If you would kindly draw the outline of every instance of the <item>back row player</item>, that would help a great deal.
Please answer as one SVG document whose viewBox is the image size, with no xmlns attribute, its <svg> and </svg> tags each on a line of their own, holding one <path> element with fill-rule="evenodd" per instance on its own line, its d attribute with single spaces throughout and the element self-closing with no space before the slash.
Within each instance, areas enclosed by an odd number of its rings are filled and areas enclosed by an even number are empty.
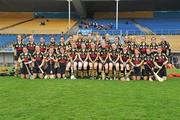
<svg viewBox="0 0 180 120">
<path fill-rule="evenodd" d="M 141 75 L 145 79 L 151 80 L 153 75 L 151 71 L 156 71 L 157 68 L 162 69 L 158 72 L 161 77 L 166 77 L 165 67 L 161 68 L 162 65 L 167 63 L 167 60 L 170 54 L 170 48 L 169 44 L 163 36 L 161 39 L 162 40 L 158 45 L 155 37 L 152 36 L 150 46 L 146 42 L 146 37 L 144 36 L 141 37 L 141 43 L 137 44 L 134 38 L 130 39 L 126 35 L 124 38 L 125 45 L 120 44 L 119 37 L 115 37 L 113 43 L 111 43 L 108 35 L 103 38 L 105 39 L 100 41 L 100 36 L 97 36 L 94 40 L 90 33 L 86 38 L 80 34 L 77 39 L 78 40 L 74 40 L 72 36 L 69 37 L 69 41 L 65 43 L 64 37 L 60 37 L 60 42 L 57 46 L 55 43 L 55 39 L 52 37 L 49 45 L 46 45 L 43 37 L 40 38 L 40 42 L 37 46 L 34 42 L 33 36 L 29 36 L 29 42 L 27 45 L 23 44 L 22 38 L 19 34 L 17 37 L 18 41 L 14 46 L 16 50 L 15 54 L 15 58 L 16 62 L 20 57 L 21 59 L 26 56 L 36 64 L 32 71 L 35 78 L 40 72 L 38 66 L 45 68 L 47 76 L 50 77 L 50 76 L 54 77 L 56 76 L 61 77 L 61 74 L 58 74 L 58 70 L 65 78 L 64 72 L 66 71 L 66 76 L 68 76 L 72 70 L 76 77 L 81 76 L 81 77 L 88 76 L 92 78 L 98 77 L 100 80 L 102 77 L 102 72 L 105 72 L 107 79 L 113 79 L 114 74 L 116 75 L 114 79 L 130 80 L 129 79 L 130 74 L 133 80 L 137 80 L 141 79 Z M 21 69 L 22 77 L 26 76 L 28 72 L 25 67 L 21 65 Z M 22 52 L 24 47 L 26 47 L 28 51 L 28 55 L 24 55 Z M 64 61 L 65 67 L 56 63 Z M 37 60 L 42 61 L 37 65 Z M 37 52 L 38 50 L 40 55 L 38 57 Z M 43 78 L 43 74 L 40 74 L 41 78 Z M 62 57 L 63 53 L 66 57 Z M 16 65 L 17 67 L 19 62 L 18 61 Z M 60 57 L 60 60 L 57 59 Z M 59 69 L 63 68 L 64 70 Z"/>
</svg>

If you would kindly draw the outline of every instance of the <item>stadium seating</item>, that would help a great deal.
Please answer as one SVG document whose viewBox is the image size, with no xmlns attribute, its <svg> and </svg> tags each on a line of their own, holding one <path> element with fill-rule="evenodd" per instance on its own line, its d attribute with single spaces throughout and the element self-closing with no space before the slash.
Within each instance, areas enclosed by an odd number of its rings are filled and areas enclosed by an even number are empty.
<svg viewBox="0 0 180 120">
<path fill-rule="evenodd" d="M 154 33 L 159 34 L 180 34 L 180 31 L 177 30 L 180 29 L 180 18 L 155 18 L 153 19 L 136 19 L 136 22 L 143 26 L 148 28 L 154 32 Z"/>
<path fill-rule="evenodd" d="M 42 19 L 38 18 L 40 19 L 35 19 L 31 21 L 21 24 L 5 30 L 1 31 L 1 33 L 5 33 L 18 34 L 60 34 L 62 32 L 66 33 L 68 29 L 68 19 L 48 19 L 48 22 L 47 19 Z M 71 27 L 76 24 L 76 20 L 71 20 Z M 45 22 L 45 25 L 40 25 L 41 22 Z"/>
<path fill-rule="evenodd" d="M 94 27 L 90 27 L 89 29 L 92 29 L 93 32 L 98 32 L 98 33 L 103 35 L 104 34 L 121 34 L 121 30 L 122 32 L 122 34 L 143 34 L 130 20 L 122 19 L 119 20 L 118 26 L 118 30 L 116 30 L 116 24 L 115 20 L 111 19 L 95 19 L 91 20 L 87 20 L 91 23 L 95 22 L 99 24 L 100 25 L 106 25 L 110 24 L 112 25 L 112 29 L 106 30 L 98 30 L 98 29 Z"/>
<path fill-rule="evenodd" d="M 10 45 L 16 41 L 16 35 L 0 35 L 0 46 L 1 48 L 4 47 L 8 47 L 6 46 Z"/>
</svg>

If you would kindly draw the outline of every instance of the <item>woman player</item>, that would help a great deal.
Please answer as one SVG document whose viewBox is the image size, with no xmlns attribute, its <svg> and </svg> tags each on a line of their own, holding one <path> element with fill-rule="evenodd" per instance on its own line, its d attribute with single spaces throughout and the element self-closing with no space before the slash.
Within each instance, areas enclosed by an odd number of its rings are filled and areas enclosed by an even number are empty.
<svg viewBox="0 0 180 120">
<path fill-rule="evenodd" d="M 19 72 L 18 67 L 19 69 L 19 64 L 18 59 L 20 55 L 23 51 L 23 48 L 26 46 L 23 42 L 22 36 L 20 35 L 17 36 L 17 41 L 13 46 L 15 50 L 14 49 L 15 53 L 14 51 L 15 66 L 15 76 L 17 76 Z"/>
<path fill-rule="evenodd" d="M 118 63 L 119 59 L 120 51 L 115 44 L 112 44 L 111 47 L 109 58 L 110 62 L 109 63 L 109 73 L 110 79 L 111 81 L 114 77 L 114 80 L 118 80 L 119 78 L 119 61 Z"/>
<path fill-rule="evenodd" d="M 44 73 L 43 69 L 41 68 L 44 62 L 43 59 L 44 58 L 43 54 L 40 50 L 40 46 L 36 46 L 35 49 L 35 51 L 32 56 L 33 66 L 33 79 L 36 79 L 38 77 L 41 79 L 45 78 L 44 77 L 43 73 Z"/>
<path fill-rule="evenodd" d="M 66 72 L 66 76 L 70 77 L 68 76 L 70 76 L 69 72 L 71 71 L 71 76 L 73 76 L 72 79 L 76 79 L 77 75 L 77 59 L 78 55 L 77 54 L 77 50 L 76 43 L 74 42 L 70 44 L 72 45 L 70 48 L 69 47 L 67 52 L 69 53 L 67 53 L 69 57 L 70 58 L 68 64 L 67 62 Z"/>
<path fill-rule="evenodd" d="M 121 80 L 124 81 L 125 80 L 129 81 L 130 67 L 130 52 L 128 51 L 128 47 L 123 47 L 123 50 L 120 57 L 120 73 L 121 71 L 120 75 L 121 73 L 120 77 L 121 75 Z"/>
<path fill-rule="evenodd" d="M 135 49 L 134 52 L 133 56 L 132 54 L 131 62 L 130 62 L 132 66 L 131 70 L 132 69 L 133 69 L 133 73 L 132 78 L 134 80 L 140 80 L 141 78 L 142 72 L 141 71 L 141 67 L 143 62 L 142 57 L 139 51 L 137 50 L 139 49 Z"/>
<path fill-rule="evenodd" d="M 152 70 L 154 69 L 154 65 L 153 61 L 154 57 L 153 53 L 151 53 L 149 48 L 146 49 L 146 54 L 143 54 L 143 61 L 144 59 L 143 65 L 144 67 L 142 71 L 144 81 L 145 80 L 153 81 L 152 80 L 153 74 Z"/>
<path fill-rule="evenodd" d="M 108 57 L 109 59 L 108 55 L 109 56 L 108 52 L 109 54 L 108 50 L 109 51 L 106 45 L 105 41 L 102 41 L 101 45 L 102 43 L 102 45 L 100 49 L 99 50 L 99 55 L 100 53 L 99 57 L 99 61 L 100 59 L 99 64 L 99 72 L 101 75 L 101 78 L 98 78 L 101 79 L 102 77 L 103 81 L 104 79 L 108 80 L 107 76 L 108 74 Z M 104 71 L 105 73 L 106 74 L 103 73 Z"/>
<path fill-rule="evenodd" d="M 98 56 L 99 56 L 97 48 L 96 50 L 96 45 L 92 42 L 91 43 L 91 48 L 89 52 L 89 75 L 91 79 L 93 79 L 97 77 L 97 73 L 98 61 Z"/>
<path fill-rule="evenodd" d="M 55 68 L 56 56 L 54 52 L 54 48 L 52 47 L 51 47 L 48 52 L 46 56 L 45 57 L 45 61 L 47 66 L 46 67 L 46 74 L 45 79 L 47 79 L 51 78 L 51 79 L 55 78 L 55 71 L 56 73 Z"/>
<path fill-rule="evenodd" d="M 81 50 L 79 51 L 78 58 L 79 58 L 78 65 L 78 76 L 82 77 L 80 78 L 87 77 L 88 76 L 87 69 L 88 65 L 88 61 L 87 61 L 89 56 L 88 51 L 86 48 L 86 47 L 85 43 L 82 43 L 81 46 Z"/>
<path fill-rule="evenodd" d="M 20 66 L 21 78 L 28 79 L 29 79 L 30 76 L 28 75 L 31 75 L 31 70 L 30 72 L 31 68 L 30 64 L 31 60 L 31 54 L 29 53 L 27 48 L 25 46 L 23 49 L 23 53 L 21 53 L 18 59 L 18 61 L 20 64 Z"/>
<path fill-rule="evenodd" d="M 66 79 L 65 73 L 67 61 L 68 61 L 68 57 L 66 53 L 65 52 L 64 48 L 62 46 L 60 49 L 60 54 L 57 55 L 58 68 L 57 69 L 57 76 L 58 78 L 62 78 Z"/>
</svg>

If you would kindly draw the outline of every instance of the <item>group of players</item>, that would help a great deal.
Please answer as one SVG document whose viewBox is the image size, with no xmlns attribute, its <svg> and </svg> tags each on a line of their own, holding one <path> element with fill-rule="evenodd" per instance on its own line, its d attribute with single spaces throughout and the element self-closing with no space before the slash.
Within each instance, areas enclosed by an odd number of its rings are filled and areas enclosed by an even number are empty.
<svg viewBox="0 0 180 120">
<path fill-rule="evenodd" d="M 70 78 L 72 79 L 85 78 L 103 80 L 120 80 L 124 81 L 135 80 L 147 80 L 151 81 L 160 79 L 162 81 L 166 80 L 167 73 L 166 72 L 166 66 L 169 62 L 170 50 L 170 46 L 165 37 L 161 37 L 161 40 L 158 44 L 155 37 L 151 37 L 151 43 L 148 44 L 146 41 L 146 36 L 141 36 L 138 44 L 135 37 L 124 36 L 123 41 L 125 42 L 122 44 L 120 43 L 120 39 L 117 35 L 111 43 L 109 34 L 102 37 L 98 35 L 94 36 L 93 37 L 91 33 L 84 37 L 80 32 L 77 37 L 70 36 L 66 42 L 63 36 L 59 39 L 59 44 L 56 44 L 55 38 L 51 36 L 50 43 L 48 46 L 45 42 L 45 38 L 41 37 L 38 44 L 35 43 L 33 35 L 29 35 L 29 42 L 26 44 L 23 43 L 22 35 L 17 35 L 17 43 L 13 45 L 15 49 L 16 71 L 16 75 L 20 72 L 22 78 L 29 78 L 30 76 L 34 79 L 39 78 L 43 79 L 56 78 Z"/>
</svg>

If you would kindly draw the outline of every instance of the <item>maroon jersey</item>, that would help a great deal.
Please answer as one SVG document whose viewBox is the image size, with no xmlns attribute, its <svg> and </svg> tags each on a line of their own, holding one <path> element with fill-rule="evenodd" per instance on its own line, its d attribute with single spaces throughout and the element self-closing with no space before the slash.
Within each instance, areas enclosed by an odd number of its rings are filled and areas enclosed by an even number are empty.
<svg viewBox="0 0 180 120">
<path fill-rule="evenodd" d="M 44 56 L 43 57 L 43 53 L 40 52 L 40 53 L 35 52 L 35 54 L 34 52 L 32 56 L 36 61 L 41 62 L 42 61 Z"/>
<path fill-rule="evenodd" d="M 29 42 L 27 45 L 27 50 L 28 48 L 29 53 L 33 54 L 35 50 L 36 44 L 34 42 L 32 43 Z"/>
<path fill-rule="evenodd" d="M 131 61 L 134 65 L 137 65 L 141 63 L 142 61 L 142 57 L 139 53 L 138 55 L 133 55 Z"/>
<path fill-rule="evenodd" d="M 95 60 L 97 56 L 98 52 L 96 49 L 90 49 L 89 54 L 92 60 Z"/>
<path fill-rule="evenodd" d="M 167 59 L 165 54 L 163 53 L 159 53 L 161 54 L 155 54 L 155 58 L 154 56 L 155 59 L 154 59 L 156 63 L 160 66 L 164 65 L 163 64 Z"/>
<path fill-rule="evenodd" d="M 43 54 L 46 50 L 46 46 L 45 43 L 41 43 L 39 44 L 40 48 L 40 50 Z"/>
<path fill-rule="evenodd" d="M 121 54 L 122 62 L 127 62 L 128 59 L 130 59 L 130 53 L 128 52 L 122 52 Z"/>
<path fill-rule="evenodd" d="M 146 42 L 141 42 L 140 47 L 139 45 L 139 49 L 141 53 L 142 54 L 146 54 L 146 49 L 147 51 L 148 45 L 147 46 Z"/>
<path fill-rule="evenodd" d="M 83 61 L 85 60 L 88 54 L 88 50 L 86 49 L 82 50 L 80 50 L 80 56 Z"/>
</svg>

